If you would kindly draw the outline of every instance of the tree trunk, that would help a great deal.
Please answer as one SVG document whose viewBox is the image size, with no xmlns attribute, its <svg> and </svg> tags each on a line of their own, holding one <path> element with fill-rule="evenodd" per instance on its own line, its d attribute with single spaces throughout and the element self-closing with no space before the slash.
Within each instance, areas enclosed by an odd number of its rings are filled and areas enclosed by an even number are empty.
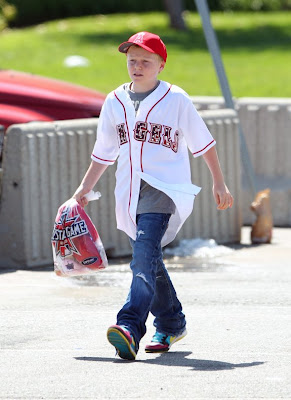
<svg viewBox="0 0 291 400">
<path fill-rule="evenodd" d="M 180 30 L 186 30 L 187 28 L 182 14 L 184 10 L 184 7 L 183 0 L 163 0 L 167 12 L 168 12 L 170 19 L 170 26 L 175 29 Z"/>
</svg>

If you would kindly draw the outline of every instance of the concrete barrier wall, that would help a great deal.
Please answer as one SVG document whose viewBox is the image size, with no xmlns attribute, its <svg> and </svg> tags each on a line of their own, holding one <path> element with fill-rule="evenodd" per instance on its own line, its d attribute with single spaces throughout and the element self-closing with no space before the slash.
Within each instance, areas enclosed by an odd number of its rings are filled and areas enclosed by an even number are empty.
<svg viewBox="0 0 291 400">
<path fill-rule="evenodd" d="M 58 207 L 74 193 L 90 163 L 90 156 L 96 137 L 97 118 L 49 123 L 32 123 L 12 126 L 8 131 L 5 140 L 3 163 L 2 190 L 0 214 L 0 267 L 33 267 L 53 264 L 50 239 Z M 241 219 L 240 214 L 240 160 L 238 147 L 237 124 L 236 114 L 231 110 L 203 111 L 202 115 L 218 143 L 217 148 L 227 181 L 237 201 L 233 209 L 226 212 L 218 212 L 211 194 L 211 177 L 202 159 L 191 159 L 194 183 L 204 188 L 195 201 L 195 211 L 189 218 L 179 236 L 181 238 L 192 238 L 196 236 L 215 239 L 219 242 L 232 242 L 240 240 Z M 108 254 L 112 256 L 126 255 L 130 253 L 128 238 L 124 233 L 116 229 L 114 192 L 115 180 L 115 165 L 107 169 L 96 188 L 102 193 L 101 199 L 90 204 L 87 209 L 100 234 Z"/>
<path fill-rule="evenodd" d="M 192 101 L 198 111 L 207 110 L 213 110 L 224 109 L 226 108 L 224 98 L 221 96 L 191 96 Z"/>
<path fill-rule="evenodd" d="M 272 212 L 275 226 L 291 226 L 291 159 L 290 155 L 291 149 L 291 98 L 241 98 L 235 100 L 236 106 L 248 147 L 251 160 L 256 176 L 257 189 L 261 190 L 268 187 L 271 189 L 271 198 Z M 193 102 L 199 110 L 216 109 L 224 108 L 224 101 L 222 97 L 192 97 Z M 252 200 L 252 195 L 243 178 L 242 190 L 243 194 L 242 208 L 244 224 L 252 224 L 256 217 L 250 212 L 249 207 Z"/>
<path fill-rule="evenodd" d="M 258 191 L 267 187 L 271 188 L 271 202 L 274 225 L 279 226 L 291 226 L 291 160 L 290 156 L 291 148 L 291 99 L 270 99 L 242 98 L 237 101 L 238 111 L 249 150 L 250 156 L 256 175 L 256 180 Z M 243 183 L 243 219 L 245 224 L 251 224 L 255 217 L 249 213 L 248 205 L 252 199 L 251 193 L 248 187 Z"/>
</svg>

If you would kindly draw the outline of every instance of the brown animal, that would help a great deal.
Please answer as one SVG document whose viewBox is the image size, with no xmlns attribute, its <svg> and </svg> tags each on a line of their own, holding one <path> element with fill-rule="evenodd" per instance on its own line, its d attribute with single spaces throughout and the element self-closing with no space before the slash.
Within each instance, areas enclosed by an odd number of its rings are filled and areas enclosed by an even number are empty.
<svg viewBox="0 0 291 400">
<path fill-rule="evenodd" d="M 250 207 L 257 217 L 256 220 L 252 226 L 251 235 L 251 239 L 252 243 L 256 244 L 267 243 L 271 243 L 272 236 L 273 220 L 271 211 L 270 198 L 270 189 L 266 189 L 261 191 L 256 194 L 255 198 Z"/>
</svg>

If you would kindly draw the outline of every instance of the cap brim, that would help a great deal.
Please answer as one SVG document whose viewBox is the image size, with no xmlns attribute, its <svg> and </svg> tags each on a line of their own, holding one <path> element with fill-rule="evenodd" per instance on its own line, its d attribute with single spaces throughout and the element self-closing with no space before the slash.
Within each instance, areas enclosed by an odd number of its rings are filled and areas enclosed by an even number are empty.
<svg viewBox="0 0 291 400">
<path fill-rule="evenodd" d="M 127 53 L 128 49 L 133 45 L 139 46 L 140 47 L 154 54 L 155 54 L 153 50 L 146 46 L 141 44 L 129 42 L 123 42 L 118 48 L 119 51 L 123 53 Z"/>
</svg>

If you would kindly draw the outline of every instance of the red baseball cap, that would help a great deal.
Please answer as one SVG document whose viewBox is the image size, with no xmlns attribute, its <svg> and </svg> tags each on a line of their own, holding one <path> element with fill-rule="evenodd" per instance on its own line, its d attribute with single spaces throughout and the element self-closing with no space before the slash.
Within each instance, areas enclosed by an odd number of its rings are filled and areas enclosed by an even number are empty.
<svg viewBox="0 0 291 400">
<path fill-rule="evenodd" d="M 119 46 L 118 50 L 123 53 L 127 53 L 130 46 L 135 45 L 139 46 L 148 51 L 156 54 L 160 55 L 165 62 L 167 58 L 167 53 L 166 46 L 158 35 L 152 33 L 146 32 L 138 32 L 129 38 L 128 41 L 124 42 Z"/>
</svg>

